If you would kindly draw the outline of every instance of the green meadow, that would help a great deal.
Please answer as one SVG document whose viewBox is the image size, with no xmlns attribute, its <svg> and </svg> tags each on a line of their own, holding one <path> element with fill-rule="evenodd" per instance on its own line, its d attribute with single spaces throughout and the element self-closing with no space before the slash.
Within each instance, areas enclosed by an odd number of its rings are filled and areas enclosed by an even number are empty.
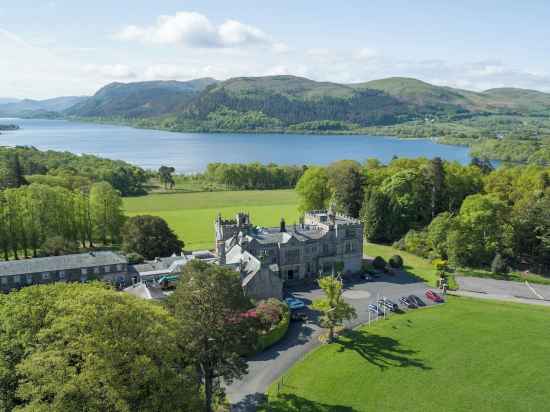
<svg viewBox="0 0 550 412">
<path fill-rule="evenodd" d="M 446 303 L 440 306 L 410 311 L 347 333 L 336 343 L 322 346 L 307 355 L 286 373 L 283 380 L 278 380 L 269 388 L 269 412 L 316 412 L 409 411 L 413 412 L 448 411 L 491 411 L 507 412 L 548 410 L 550 399 L 547 383 L 550 378 L 550 354 L 547 344 L 550 338 L 550 308 L 453 297 L 449 297 Z"/>
<path fill-rule="evenodd" d="M 124 198 L 124 209 L 129 216 L 144 214 L 156 215 L 165 219 L 171 227 L 185 243 L 185 250 L 213 249 L 215 237 L 214 228 L 214 220 L 220 211 L 224 217 L 232 217 L 241 210 L 250 213 L 252 222 L 259 226 L 278 226 L 283 216 L 288 225 L 298 221 L 297 196 L 293 190 L 273 190 L 271 191 L 232 191 L 189 193 L 161 194 L 154 194 L 142 197 Z"/>
</svg>

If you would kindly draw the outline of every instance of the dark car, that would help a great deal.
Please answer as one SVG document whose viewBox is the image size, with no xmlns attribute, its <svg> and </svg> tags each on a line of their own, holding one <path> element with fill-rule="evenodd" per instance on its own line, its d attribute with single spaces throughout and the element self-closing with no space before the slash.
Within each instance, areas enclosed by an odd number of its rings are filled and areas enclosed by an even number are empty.
<svg viewBox="0 0 550 412">
<path fill-rule="evenodd" d="M 418 307 L 414 302 L 407 297 L 405 296 L 404 296 L 399 299 L 399 300 L 402 305 L 410 309 L 414 309 Z"/>
<path fill-rule="evenodd" d="M 294 321 L 307 321 L 308 317 L 306 313 L 302 311 L 292 311 L 291 314 L 291 320 Z"/>
<path fill-rule="evenodd" d="M 362 275 L 361 273 L 360 278 L 363 280 L 367 282 L 369 281 L 373 281 L 374 280 L 372 276 L 370 274 L 366 273 L 363 274 Z"/>
<path fill-rule="evenodd" d="M 425 302 L 421 300 L 418 296 L 414 295 L 411 295 L 408 297 L 409 301 L 414 302 L 417 307 L 421 307 L 426 306 Z"/>
<path fill-rule="evenodd" d="M 384 298 L 385 299 L 381 299 L 378 301 L 379 305 L 380 305 L 393 312 L 394 312 L 398 310 L 398 305 L 391 301 L 391 300 Z"/>
<path fill-rule="evenodd" d="M 445 301 L 435 292 L 431 290 L 427 290 L 425 294 L 427 298 L 437 303 L 441 303 Z"/>
<path fill-rule="evenodd" d="M 382 315 L 383 313 L 383 312 L 379 306 L 375 304 L 369 304 L 368 306 L 368 310 L 373 313 L 377 315 Z"/>
</svg>

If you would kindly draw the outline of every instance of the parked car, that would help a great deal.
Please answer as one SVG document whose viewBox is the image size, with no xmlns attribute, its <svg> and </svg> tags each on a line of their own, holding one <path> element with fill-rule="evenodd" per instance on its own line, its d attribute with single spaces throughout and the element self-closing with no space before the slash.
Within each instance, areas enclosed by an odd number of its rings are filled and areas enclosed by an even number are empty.
<svg viewBox="0 0 550 412">
<path fill-rule="evenodd" d="M 411 299 L 405 296 L 404 296 L 399 299 L 399 300 L 402 305 L 410 309 L 414 309 L 418 307 Z"/>
<path fill-rule="evenodd" d="M 306 313 L 302 311 L 296 310 L 291 312 L 291 320 L 294 321 L 304 321 L 304 322 L 308 320 L 308 317 Z"/>
<path fill-rule="evenodd" d="M 441 303 L 444 302 L 440 295 L 439 295 L 435 292 L 431 290 L 427 290 L 425 294 L 427 298 L 437 303 Z"/>
<path fill-rule="evenodd" d="M 426 306 L 425 302 L 421 300 L 418 296 L 414 295 L 411 295 L 407 298 L 409 298 L 409 300 L 415 303 L 417 307 L 421 307 Z"/>
<path fill-rule="evenodd" d="M 375 279 L 372 276 L 367 273 L 365 273 L 360 275 L 361 279 L 367 282 L 369 281 L 373 281 Z"/>
<path fill-rule="evenodd" d="M 378 300 L 378 304 L 386 308 L 386 309 L 394 312 L 398 310 L 398 305 L 386 298 L 385 298 Z"/>
<path fill-rule="evenodd" d="M 305 308 L 305 304 L 302 300 L 292 297 L 290 297 L 285 299 L 286 304 L 289 306 L 290 310 L 297 310 Z"/>
<path fill-rule="evenodd" d="M 375 304 L 369 304 L 368 306 L 368 310 L 376 315 L 382 315 L 383 313 L 382 309 L 377 305 Z"/>
</svg>

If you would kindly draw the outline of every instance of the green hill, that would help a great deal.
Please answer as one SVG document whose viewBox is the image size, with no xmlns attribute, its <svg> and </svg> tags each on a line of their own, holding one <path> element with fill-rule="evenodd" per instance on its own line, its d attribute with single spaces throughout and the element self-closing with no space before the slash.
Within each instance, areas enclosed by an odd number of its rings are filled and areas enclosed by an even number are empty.
<svg viewBox="0 0 550 412">
<path fill-rule="evenodd" d="M 361 127 L 380 125 L 390 125 L 432 116 L 448 120 L 467 118 L 481 114 L 550 115 L 550 94 L 529 90 L 504 88 L 477 92 L 433 85 L 413 78 L 395 77 L 354 84 L 343 84 L 316 81 L 302 77 L 282 75 L 258 77 L 239 77 L 220 82 L 212 79 L 200 79 L 186 82 L 160 81 L 129 83 L 113 83 L 102 88 L 93 96 L 81 101 L 64 112 L 68 116 L 137 119 L 137 125 L 143 127 L 159 127 L 174 130 L 218 131 L 236 130 L 347 131 Z"/>
<path fill-rule="evenodd" d="M 217 82 L 209 78 L 202 78 L 185 82 L 173 81 L 158 81 L 127 83 L 112 83 L 102 88 L 93 96 L 71 107 L 65 111 L 65 115 L 84 117 L 128 117 L 132 118 L 158 116 L 180 111 L 194 97 L 208 86 Z"/>
</svg>

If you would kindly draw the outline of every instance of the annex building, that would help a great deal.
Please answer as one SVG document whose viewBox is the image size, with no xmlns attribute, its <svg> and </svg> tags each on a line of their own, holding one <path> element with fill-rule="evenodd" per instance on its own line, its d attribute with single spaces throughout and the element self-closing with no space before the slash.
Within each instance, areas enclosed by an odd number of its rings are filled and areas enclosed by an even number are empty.
<svg viewBox="0 0 550 412">
<path fill-rule="evenodd" d="M 322 274 L 341 273 L 345 275 L 360 272 L 362 264 L 363 238 L 363 225 L 359 220 L 336 213 L 332 210 L 307 212 L 299 224 L 287 226 L 283 219 L 278 228 L 264 228 L 253 225 L 248 214 L 239 212 L 234 219 L 225 219 L 219 214 L 215 222 L 216 240 L 216 252 L 220 264 L 234 267 L 241 275 L 242 284 L 246 294 L 256 299 L 262 299 L 272 297 L 283 298 L 283 285 L 315 278 Z"/>
<path fill-rule="evenodd" d="M 102 280 L 118 286 L 127 285 L 130 281 L 128 270 L 128 261 L 126 257 L 110 251 L 96 251 L 84 253 L 0 262 L 0 292 L 6 292 L 37 284 L 44 284 L 56 282 L 84 282 L 95 279 Z"/>
</svg>

